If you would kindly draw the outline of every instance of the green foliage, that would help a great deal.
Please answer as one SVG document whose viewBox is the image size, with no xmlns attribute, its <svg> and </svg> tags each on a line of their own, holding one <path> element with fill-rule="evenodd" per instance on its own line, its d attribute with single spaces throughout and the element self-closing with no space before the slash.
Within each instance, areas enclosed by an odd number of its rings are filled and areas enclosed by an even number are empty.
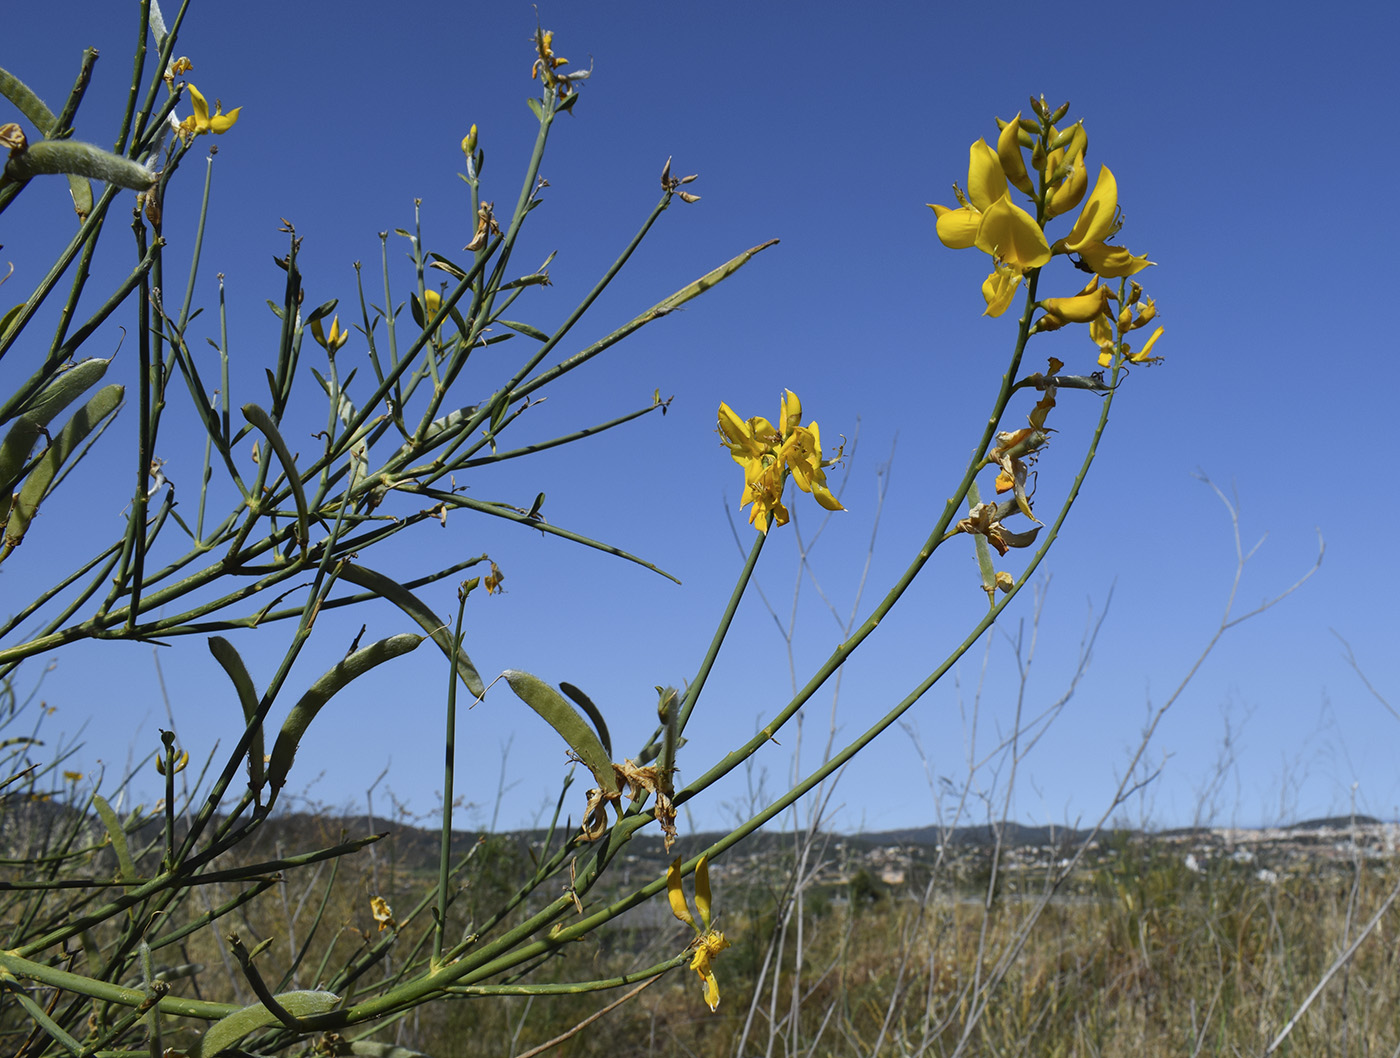
<svg viewBox="0 0 1400 1058">
<path fill-rule="evenodd" d="M 661 194 L 614 262 L 561 323 L 548 330 L 517 318 L 550 278 L 513 262 L 521 231 L 543 201 L 539 173 L 555 118 L 575 107 L 587 70 L 561 71 L 550 33 L 538 31 L 538 96 L 529 102 L 538 123 L 511 213 L 498 218 L 481 194 L 483 157 L 474 126 L 463 145 L 475 230 L 461 264 L 429 249 L 416 216 L 406 276 L 389 267 L 385 233 L 382 305 L 361 279 L 343 330 L 336 299 L 301 271 L 301 239 L 288 223 L 276 346 L 260 363 L 267 392 L 234 394 L 226 304 L 213 320 L 192 306 L 212 191 L 213 154 L 182 297 L 167 262 L 162 204 L 202 135 L 234 132 L 237 111 L 212 115 L 173 56 L 184 8 L 168 28 L 153 0 L 142 3 L 141 45 L 113 153 L 70 141 L 95 55 L 91 50 L 65 107 L 56 116 L 15 75 L 0 70 L 0 91 L 37 127 L 30 145 L 15 125 L 2 129 L 12 155 L 0 177 L 0 213 L 34 181 L 63 176 L 73 189 L 79 225 L 52 268 L 0 323 L 0 358 L 10 358 L 0 398 L 1 563 L 35 550 L 38 516 L 66 482 L 77 492 L 94 452 L 113 453 L 132 483 L 124 527 L 114 540 L 81 524 L 62 543 L 68 571 L 38 563 L 48 586 L 0 624 L 0 1034 L 26 1057 L 65 1053 L 382 1053 L 372 1039 L 411 1016 L 443 1026 L 439 1053 L 469 1030 L 472 1049 L 514 1049 L 531 1004 L 550 1005 L 576 1052 L 617 1056 L 605 1036 L 576 1035 L 598 992 L 647 993 L 656 1020 L 725 950 L 702 880 L 702 934 L 632 926 L 623 918 L 666 888 L 664 868 L 632 879 L 623 850 L 654 823 L 670 859 L 677 812 L 774 740 L 890 614 L 938 551 L 970 532 L 990 606 L 904 698 L 703 849 L 684 847 L 670 869 L 680 875 L 714 861 L 839 775 L 841 767 L 908 711 L 992 625 L 1047 555 L 1087 474 L 1129 356 L 1122 334 L 1150 320 L 1140 287 L 1060 298 L 1059 315 L 1036 317 L 1039 274 L 1051 251 L 1008 264 L 994 231 L 964 240 L 969 225 L 1007 225 L 1022 248 L 1045 242 L 1040 226 L 1071 206 L 1084 147 L 1040 101 L 1020 127 L 1042 171 L 1035 215 L 998 201 L 955 210 L 964 248 L 975 244 L 994 256 L 995 316 L 1025 280 L 1023 312 L 1006 367 L 988 373 L 994 398 L 970 455 L 906 568 L 860 622 L 751 738 L 736 739 L 714 760 L 680 760 L 707 681 L 771 530 L 788 518 L 781 500 L 788 475 L 828 511 L 839 509 L 814 423 L 790 390 L 778 426 L 720 407 L 759 533 L 701 662 L 682 692 L 659 685 L 655 731 L 631 758 L 617 761 L 603 713 L 577 688 L 506 669 L 500 678 L 555 729 L 592 777 L 595 788 L 571 801 L 571 772 L 546 830 L 524 842 L 457 836 L 453 787 L 458 693 L 481 700 L 487 681 L 465 632 L 467 607 L 499 587 L 501 573 L 486 553 L 436 569 L 386 573 L 413 558 L 412 532 L 450 515 L 510 522 L 669 575 L 637 556 L 543 517 L 544 493 L 527 506 L 468 496 L 472 471 L 508 460 L 523 479 L 532 454 L 606 432 L 668 406 L 651 390 L 631 412 L 553 438 L 522 438 L 544 390 L 645 327 L 731 278 L 772 241 L 753 246 L 565 355 L 574 331 L 692 178 L 661 173 Z M 862 1054 L 903 1033 L 942 1046 L 960 1024 L 990 1049 L 1022 1051 L 1039 1026 L 1074 1007 L 1003 965 L 971 994 L 964 982 L 970 934 L 957 910 L 921 908 L 910 922 L 899 894 L 866 871 L 809 901 L 808 847 L 763 878 L 774 898 L 736 905 L 728 961 L 752 973 L 760 991 L 767 967 L 802 952 L 803 930 L 814 911 L 812 965 L 827 968 L 813 980 L 799 975 L 787 1023 L 812 1039 L 809 1009 L 837 1016 L 846 1038 Z M 70 746 L 37 760 L 43 705 L 15 691 L 37 657 L 108 639 L 174 647 L 202 636 L 227 679 L 227 749 L 192 777 L 188 756 L 165 731 L 152 764 L 164 779 L 164 797 L 152 808 L 119 809 L 129 777 L 82 777 L 63 770 Z M 400 665 L 430 639 L 443 655 L 444 807 L 428 860 L 405 855 L 382 833 L 351 839 L 330 818 L 289 815 L 286 793 L 299 749 L 333 722 L 332 697 L 379 665 Z M 1052 518 L 1018 534 L 1002 520 L 1033 515 L 1025 486 L 1058 388 L 1101 403 L 1073 483 Z M 406 630 L 360 646 L 306 687 L 292 686 L 295 664 L 327 611 L 387 600 Z M 1108 378 L 1022 371 L 1028 341 L 1036 332 L 1088 321 L 1082 299 L 1099 304 Z M 178 510 L 158 453 L 178 405 L 204 432 L 197 509 Z M 903 938 L 938 924 L 922 1010 L 914 1009 L 914 973 L 891 980 L 869 923 L 897 923 Z M 1130 906 L 1119 940 L 1173 926 L 1158 904 L 1171 884 L 1125 867 L 1110 884 Z M 109 290 L 95 293 L 90 264 L 114 207 L 134 205 L 131 270 Z M 1075 252 L 1104 260 L 1124 279 L 1122 247 L 1108 245 L 1117 192 L 1096 194 Z M 110 360 L 82 355 L 109 320 L 125 320 L 136 347 L 127 384 L 105 383 Z M 257 628 L 278 661 L 264 681 L 220 632 Z M 456 619 L 444 619 L 419 594 L 424 586 L 454 582 Z M 979 503 L 980 473 L 1004 475 L 1015 497 L 1005 503 Z M 1028 549 L 1020 579 L 995 568 L 989 547 Z M 1014 401 L 1035 394 L 1029 430 L 998 432 Z M 690 1038 L 727 1047 L 733 1025 L 712 1019 Z M 999 986 L 1012 996 L 1004 1017 L 982 1017 Z M 133 421 L 134 445 L 105 432 L 119 414 Z M 988 906 L 1000 906 L 996 864 L 988 869 Z M 270 740 L 268 718 L 294 699 L 286 720 Z M 58 314 L 53 335 L 38 333 L 41 310 Z M 309 454 L 287 439 L 316 438 Z"/>
</svg>

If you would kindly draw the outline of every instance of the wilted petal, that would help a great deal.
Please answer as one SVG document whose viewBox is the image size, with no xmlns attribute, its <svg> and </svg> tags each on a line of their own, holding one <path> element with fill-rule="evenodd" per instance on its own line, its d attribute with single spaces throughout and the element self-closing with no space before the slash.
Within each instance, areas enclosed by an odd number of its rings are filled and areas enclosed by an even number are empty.
<svg viewBox="0 0 1400 1058">
<path fill-rule="evenodd" d="M 1051 259 L 1051 250 L 1040 227 L 1029 213 L 1014 204 L 1007 195 L 995 202 L 984 212 L 976 241 L 978 248 L 1022 272 L 1042 266 Z"/>
</svg>

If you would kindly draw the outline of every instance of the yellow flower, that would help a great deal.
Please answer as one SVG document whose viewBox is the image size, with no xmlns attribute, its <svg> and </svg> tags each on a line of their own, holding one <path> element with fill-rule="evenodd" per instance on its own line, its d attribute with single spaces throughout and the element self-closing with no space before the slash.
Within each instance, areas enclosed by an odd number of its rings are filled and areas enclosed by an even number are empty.
<svg viewBox="0 0 1400 1058">
<path fill-rule="evenodd" d="M 189 759 L 189 754 L 187 750 L 183 750 L 178 754 L 171 753 L 169 761 L 164 758 L 157 752 L 155 759 L 156 768 L 159 774 L 163 775 L 170 774 L 177 774 L 187 766 Z"/>
<path fill-rule="evenodd" d="M 994 269 L 982 286 L 987 316 L 1000 316 L 1008 307 L 1022 276 L 1029 271 L 1042 266 L 1051 259 L 1051 250 L 1042 230 L 1033 217 L 1011 201 L 1008 191 L 1008 178 L 998 153 L 979 138 L 969 149 L 968 189 L 966 195 L 955 184 L 954 191 L 962 206 L 956 209 L 930 203 L 937 219 L 937 234 L 944 245 L 957 250 L 974 246 L 993 257 Z M 1012 172 L 1018 187 L 1025 177 L 1023 162 L 1020 172 Z"/>
<path fill-rule="evenodd" d="M 712 1012 L 717 1010 L 720 998 L 712 961 L 730 944 L 721 931 L 711 929 L 711 897 L 708 873 L 708 857 L 702 855 L 695 868 L 695 903 L 699 916 L 699 923 L 690 910 L 682 887 L 681 858 L 677 857 L 667 870 L 668 901 L 675 916 L 696 930 L 696 938 L 690 943 L 695 951 L 689 966 L 702 979 L 705 1000 Z"/>
<path fill-rule="evenodd" d="M 749 522 L 766 534 L 770 511 L 775 525 L 785 525 L 791 516 L 781 501 L 787 478 L 791 476 L 801 490 L 810 493 L 824 509 L 835 511 L 845 509 L 827 487 L 824 469 L 840 460 L 841 450 L 830 460 L 823 460 L 818 424 L 812 421 L 805 427 L 800 425 L 802 413 L 800 399 L 788 389 L 781 401 L 779 429 L 762 416 L 742 420 L 723 402 L 718 410 L 718 433 L 734 459 L 744 469 L 745 483 L 739 506 L 751 505 Z"/>
<path fill-rule="evenodd" d="M 1053 317 L 1057 325 L 1068 323 L 1089 323 L 1103 314 L 1111 297 L 1111 293 L 1108 288 L 1099 286 L 1099 279 L 1096 275 L 1091 282 L 1075 296 L 1063 298 L 1048 298 L 1041 302 L 1041 306 L 1049 316 Z"/>
<path fill-rule="evenodd" d="M 1145 256 L 1132 256 L 1126 247 L 1105 243 L 1119 228 L 1116 179 L 1107 166 L 1102 166 L 1094 189 L 1085 203 L 1070 234 L 1057 242 L 1054 248 L 1055 253 L 1077 253 L 1090 270 L 1104 278 L 1126 278 L 1152 264 Z"/>
<path fill-rule="evenodd" d="M 566 58 L 556 56 L 553 51 L 553 31 L 544 31 L 538 27 L 534 39 L 538 56 L 532 67 L 532 79 L 538 77 L 549 85 L 555 86 L 558 97 L 562 100 L 573 90 L 568 78 L 563 76 L 555 77 L 554 70 L 568 62 Z"/>
<path fill-rule="evenodd" d="M 478 140 L 478 129 L 476 124 L 473 123 L 468 133 L 461 142 L 461 148 L 464 154 L 470 159 L 476 148 Z"/>
<path fill-rule="evenodd" d="M 187 141 L 191 136 L 209 133 L 222 134 L 234 125 L 238 119 L 241 107 L 235 109 L 226 115 L 221 112 L 221 102 L 217 101 L 214 116 L 210 116 L 205 98 L 192 83 L 187 86 L 190 96 L 193 114 L 179 124 L 181 138 Z"/>
<path fill-rule="evenodd" d="M 339 329 L 338 315 L 333 318 L 332 326 L 328 335 L 323 329 L 320 317 L 312 321 L 311 328 L 314 339 L 332 356 L 347 342 L 349 337 L 348 330 Z"/>
<path fill-rule="evenodd" d="M 1158 326 L 1149 338 L 1141 350 L 1134 352 L 1127 343 L 1122 343 L 1121 347 L 1124 358 L 1128 362 L 1136 364 L 1151 364 L 1160 362 L 1163 358 L 1151 356 L 1153 347 L 1164 332 L 1164 326 Z M 1108 367 L 1112 365 L 1113 346 L 1111 342 L 1106 346 L 1100 341 L 1099 366 Z"/>
</svg>

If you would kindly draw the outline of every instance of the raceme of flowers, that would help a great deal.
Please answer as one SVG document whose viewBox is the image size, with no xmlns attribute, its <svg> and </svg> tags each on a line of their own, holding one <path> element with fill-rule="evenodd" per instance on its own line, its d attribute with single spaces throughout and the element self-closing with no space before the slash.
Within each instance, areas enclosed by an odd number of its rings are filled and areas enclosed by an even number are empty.
<svg viewBox="0 0 1400 1058">
<path fill-rule="evenodd" d="M 843 446 L 832 459 L 823 459 L 818 423 L 801 426 L 802 411 L 800 399 L 788 389 L 781 401 L 779 423 L 777 427 L 764 417 L 742 419 L 724 402 L 718 409 L 718 429 L 723 443 L 743 470 L 745 483 L 739 506 L 751 505 L 749 522 L 761 532 L 767 533 L 770 512 L 774 524 L 781 526 L 789 521 L 790 515 L 781 498 L 789 476 L 795 481 L 799 489 L 812 495 L 823 509 L 834 511 L 845 509 L 827 487 L 825 469 L 840 461 Z"/>
<path fill-rule="evenodd" d="M 1124 333 L 1149 323 L 1156 311 L 1150 298 L 1143 302 L 1141 288 L 1134 280 L 1131 297 L 1099 284 L 1101 280 L 1127 280 L 1153 263 L 1144 255 L 1133 255 L 1127 247 L 1112 241 L 1122 227 L 1116 178 L 1108 166 L 1100 166 L 1092 191 L 1088 193 L 1087 136 L 1082 121 L 1061 129 L 1057 124 L 1068 112 L 1068 103 L 1051 112 L 1043 98 L 1031 101 L 1036 118 L 1017 116 L 1008 122 L 1000 122 L 995 149 L 982 138 L 971 145 L 966 190 L 954 184 L 957 209 L 933 203 L 939 239 L 949 248 L 978 248 L 992 257 L 992 270 L 981 286 L 988 316 L 998 317 L 1006 311 L 1023 279 L 1059 255 L 1074 256 L 1076 267 L 1093 274 L 1092 282 L 1076 295 L 1046 298 L 1038 303 L 1046 314 L 1034 326 L 1039 333 L 1073 323 L 1090 324 L 1091 338 L 1100 349 L 1100 366 L 1111 366 L 1115 353 L 1130 363 L 1156 362 L 1150 353 L 1161 333 L 1160 326 L 1137 353 L 1122 342 Z M 1081 209 L 1068 233 L 1052 242 L 1045 229 L 1050 222 L 1077 207 Z M 1013 192 L 1024 194 L 1029 210 L 1013 201 Z"/>
</svg>

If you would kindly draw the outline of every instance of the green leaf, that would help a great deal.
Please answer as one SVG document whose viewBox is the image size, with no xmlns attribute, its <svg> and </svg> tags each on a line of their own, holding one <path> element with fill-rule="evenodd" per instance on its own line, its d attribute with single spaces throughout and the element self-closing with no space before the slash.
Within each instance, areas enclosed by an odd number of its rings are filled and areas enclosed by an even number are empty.
<svg viewBox="0 0 1400 1058">
<path fill-rule="evenodd" d="M 284 785 L 301 739 L 321 708 L 337 693 L 354 680 L 381 664 L 416 649 L 424 637 L 413 634 L 401 634 L 381 640 L 351 654 L 321 676 L 303 695 L 288 715 L 275 743 L 269 764 L 268 781 L 274 792 Z"/>
<path fill-rule="evenodd" d="M 427 267 L 444 271 L 459 281 L 466 278 L 467 272 L 459 266 L 437 253 L 429 252 L 428 256 L 433 260 Z"/>
<path fill-rule="evenodd" d="M 579 713 L 553 688 L 535 676 L 518 670 L 506 670 L 502 674 L 515 693 L 554 728 L 589 769 L 598 785 L 608 793 L 616 794 L 619 789 L 612 761 L 598 737 Z"/>
<path fill-rule="evenodd" d="M 7 312 L 0 320 L 0 340 L 3 340 L 7 336 L 13 322 L 23 310 L 27 307 L 27 303 L 20 303 Z"/>
<path fill-rule="evenodd" d="M 533 97 L 528 97 L 527 104 L 538 120 L 543 121 L 544 118 L 542 106 L 539 100 Z"/>
<path fill-rule="evenodd" d="M 495 322 L 516 332 L 543 342 L 548 340 L 549 336 L 544 332 L 528 324 L 498 318 Z"/>
</svg>

